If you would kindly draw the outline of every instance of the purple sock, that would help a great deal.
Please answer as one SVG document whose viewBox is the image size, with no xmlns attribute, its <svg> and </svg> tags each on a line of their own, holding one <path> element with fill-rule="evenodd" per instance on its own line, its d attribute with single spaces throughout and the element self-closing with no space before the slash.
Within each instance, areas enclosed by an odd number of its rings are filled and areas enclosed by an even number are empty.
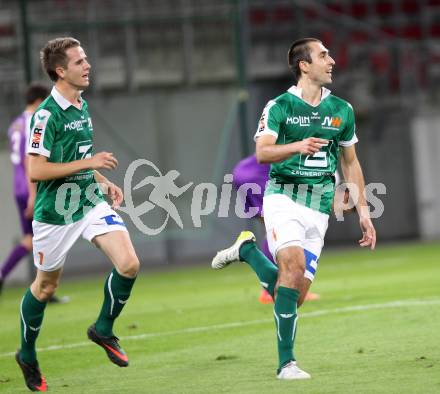
<svg viewBox="0 0 440 394">
<path fill-rule="evenodd" d="M 268 243 L 267 238 L 265 238 L 264 241 L 261 246 L 261 250 L 266 257 L 273 263 L 275 264 L 272 254 L 270 253 Z"/>
<path fill-rule="evenodd" d="M 8 275 L 24 256 L 26 256 L 29 252 L 23 245 L 19 244 L 12 251 L 8 257 L 3 264 L 0 271 L 0 277 L 3 281 Z"/>
</svg>

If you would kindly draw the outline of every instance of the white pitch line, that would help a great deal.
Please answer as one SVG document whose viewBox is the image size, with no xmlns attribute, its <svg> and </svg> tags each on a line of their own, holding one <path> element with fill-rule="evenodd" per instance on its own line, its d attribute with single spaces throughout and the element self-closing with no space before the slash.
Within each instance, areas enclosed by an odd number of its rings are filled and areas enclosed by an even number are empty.
<svg viewBox="0 0 440 394">
<path fill-rule="evenodd" d="M 300 319 L 304 318 L 351 312 L 365 311 L 377 309 L 385 309 L 421 306 L 440 305 L 440 299 L 432 299 L 428 300 L 400 300 L 386 303 L 378 304 L 357 305 L 331 309 L 319 310 L 310 312 L 300 313 Z M 217 330 L 248 326 L 253 325 L 264 324 L 273 322 L 273 319 L 259 319 L 250 321 L 238 322 L 234 322 L 222 324 L 187 328 L 172 331 L 164 332 L 146 333 L 137 335 L 121 337 L 120 340 L 140 340 L 150 338 L 201 332 L 208 332 L 213 330 Z M 38 352 L 85 347 L 95 345 L 90 341 L 61 345 L 55 345 L 37 349 Z M 0 358 L 13 356 L 16 352 L 0 353 Z"/>
</svg>

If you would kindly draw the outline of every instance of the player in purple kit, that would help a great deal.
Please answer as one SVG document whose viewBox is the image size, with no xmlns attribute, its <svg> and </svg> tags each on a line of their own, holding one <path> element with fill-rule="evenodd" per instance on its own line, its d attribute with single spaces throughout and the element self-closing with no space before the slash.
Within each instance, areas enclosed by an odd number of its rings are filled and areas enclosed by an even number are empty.
<svg viewBox="0 0 440 394">
<path fill-rule="evenodd" d="M 239 190 L 242 185 L 249 184 L 256 184 L 260 187 L 261 193 L 255 194 L 250 190 L 246 189 L 245 202 L 245 211 L 248 212 L 249 208 L 253 207 L 257 208 L 256 216 L 264 227 L 263 209 L 263 198 L 266 185 L 269 178 L 270 164 L 259 164 L 254 154 L 241 160 L 233 169 L 233 184 L 236 190 Z M 273 299 L 266 289 L 262 288 L 259 298 L 259 302 L 263 304 L 268 304 L 273 303 Z M 268 259 L 274 263 L 272 254 L 270 253 L 267 238 L 265 238 L 261 246 L 261 250 Z M 310 301 L 319 299 L 319 294 L 308 292 L 304 300 Z"/>
<path fill-rule="evenodd" d="M 0 271 L 0 294 L 6 278 L 23 257 L 27 256 L 32 251 L 32 222 L 34 203 L 36 188 L 35 184 L 30 183 L 27 175 L 26 162 L 26 148 L 29 135 L 29 129 L 31 117 L 40 103 L 48 96 L 49 92 L 47 87 L 38 83 L 33 83 L 28 88 L 25 95 L 26 99 L 26 105 L 25 109 L 11 124 L 8 131 L 8 135 L 11 155 L 10 156 L 13 167 L 14 175 L 13 187 L 15 199 L 18 209 L 23 236 L 19 244 L 15 246 L 1 266 Z"/>
</svg>

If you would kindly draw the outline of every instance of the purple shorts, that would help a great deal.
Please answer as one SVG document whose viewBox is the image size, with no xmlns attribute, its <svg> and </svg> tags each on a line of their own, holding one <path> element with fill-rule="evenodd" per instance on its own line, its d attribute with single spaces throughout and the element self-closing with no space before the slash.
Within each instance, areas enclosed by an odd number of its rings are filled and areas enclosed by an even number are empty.
<svg viewBox="0 0 440 394">
<path fill-rule="evenodd" d="M 27 204 L 28 196 L 24 195 L 16 195 L 15 197 L 19 215 L 21 225 L 23 234 L 25 235 L 29 234 L 33 235 L 32 226 L 32 218 L 30 219 L 26 218 L 25 215 L 25 210 L 27 206 Z"/>
<path fill-rule="evenodd" d="M 233 185 L 237 190 L 242 184 L 249 183 L 257 184 L 261 190 L 261 194 L 253 194 L 251 190 L 247 190 L 245 198 L 245 212 L 248 212 L 250 206 L 258 208 L 258 215 L 262 215 L 263 198 L 265 189 L 269 174 L 270 166 L 269 164 L 258 164 L 255 154 L 240 161 L 233 170 Z"/>
</svg>

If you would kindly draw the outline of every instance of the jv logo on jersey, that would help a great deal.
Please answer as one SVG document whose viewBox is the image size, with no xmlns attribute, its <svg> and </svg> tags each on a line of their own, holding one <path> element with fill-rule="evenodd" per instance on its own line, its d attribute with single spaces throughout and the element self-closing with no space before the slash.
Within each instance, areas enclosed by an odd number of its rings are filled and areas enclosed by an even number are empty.
<svg viewBox="0 0 440 394">
<path fill-rule="evenodd" d="M 323 129 L 326 129 L 339 130 L 342 123 L 342 119 L 339 117 L 335 117 L 325 116 L 324 120 L 321 125 Z"/>
<path fill-rule="evenodd" d="M 310 125 L 310 117 L 308 116 L 298 116 L 294 117 L 287 117 L 286 121 L 286 125 L 292 124 L 294 125 L 298 125 L 301 127 L 309 127 Z"/>
</svg>

